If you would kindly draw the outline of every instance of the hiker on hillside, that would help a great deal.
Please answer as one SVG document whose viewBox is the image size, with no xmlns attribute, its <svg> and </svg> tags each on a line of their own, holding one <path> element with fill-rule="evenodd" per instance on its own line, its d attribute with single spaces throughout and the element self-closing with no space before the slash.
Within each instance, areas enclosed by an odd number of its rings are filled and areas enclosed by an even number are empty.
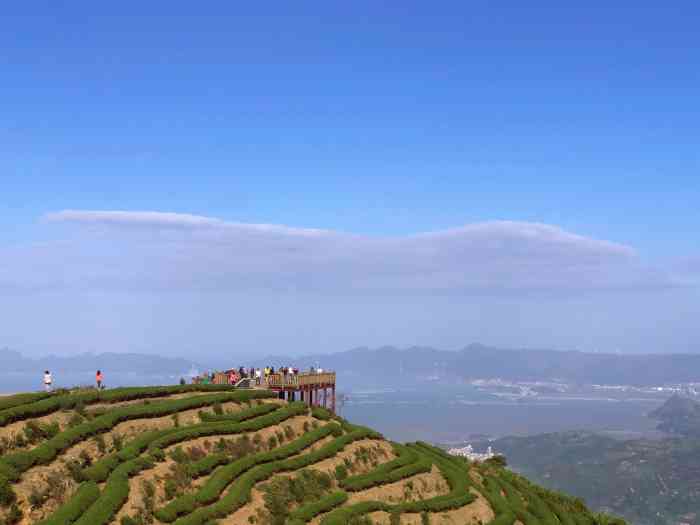
<svg viewBox="0 0 700 525">
<path fill-rule="evenodd" d="M 96 385 L 98 390 L 102 389 L 103 377 L 101 370 L 97 370 L 96 375 Z"/>
<path fill-rule="evenodd" d="M 46 392 L 50 392 L 52 388 L 52 376 L 49 370 L 45 370 L 44 375 L 44 379 L 43 379 L 45 390 Z"/>
</svg>

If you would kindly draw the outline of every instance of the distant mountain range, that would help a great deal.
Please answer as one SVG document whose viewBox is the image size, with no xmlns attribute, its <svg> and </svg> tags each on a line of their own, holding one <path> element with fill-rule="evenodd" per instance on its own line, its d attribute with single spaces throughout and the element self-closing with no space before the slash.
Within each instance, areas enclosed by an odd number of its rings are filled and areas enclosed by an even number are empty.
<svg viewBox="0 0 700 525">
<path fill-rule="evenodd" d="M 460 381 L 485 378 L 500 378 L 511 381 L 548 381 L 557 380 L 574 384 L 629 385 L 642 386 L 678 383 L 700 382 L 700 354 L 609 354 L 539 349 L 503 349 L 477 344 L 472 344 L 459 351 L 448 351 L 425 347 L 414 347 L 403 349 L 388 346 L 375 349 L 359 348 L 334 354 L 314 355 L 293 359 L 283 356 L 275 356 L 256 361 L 256 365 L 262 364 L 283 365 L 292 361 L 305 368 L 313 365 L 336 370 L 346 381 L 389 386 L 432 381 Z"/>
<path fill-rule="evenodd" d="M 143 375 L 156 374 L 184 374 L 192 367 L 194 363 L 185 359 L 133 353 L 108 353 L 94 354 L 84 353 L 69 357 L 61 356 L 48 356 L 34 359 L 23 356 L 20 352 L 7 349 L 0 349 L 0 369 L 4 373 L 31 373 L 35 374 L 46 369 L 57 372 L 88 372 L 93 373 L 98 369 L 109 370 L 110 373 L 138 373 Z"/>
<path fill-rule="evenodd" d="M 314 366 L 336 370 L 345 385 L 383 387 L 392 388 L 407 385 L 456 383 L 474 379 L 497 378 L 512 381 L 559 381 L 576 384 L 629 385 L 644 386 L 677 383 L 700 382 L 700 354 L 608 354 L 538 349 L 505 349 L 476 344 L 472 344 L 459 351 L 448 351 L 427 347 L 413 347 L 404 349 L 388 346 L 375 349 L 359 348 L 337 353 L 293 357 L 281 354 L 263 358 L 243 359 L 235 356 L 207 359 L 202 351 L 195 362 L 183 358 L 131 353 L 82 354 L 70 357 L 54 356 L 32 359 L 10 349 L 0 350 L 0 366 L 4 372 L 33 372 L 42 369 L 77 371 L 103 369 L 113 372 L 137 372 L 143 374 L 183 374 L 193 366 L 202 370 L 243 366 L 297 366 L 304 369 Z"/>
</svg>

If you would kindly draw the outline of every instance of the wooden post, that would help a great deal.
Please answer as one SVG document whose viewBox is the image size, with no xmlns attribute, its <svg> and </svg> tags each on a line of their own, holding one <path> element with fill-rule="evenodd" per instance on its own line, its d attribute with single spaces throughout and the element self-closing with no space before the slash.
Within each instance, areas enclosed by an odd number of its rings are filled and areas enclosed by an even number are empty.
<svg viewBox="0 0 700 525">
<path fill-rule="evenodd" d="M 334 384 L 331 388 L 331 393 L 332 397 L 331 401 L 332 405 L 332 411 L 335 415 L 336 409 L 336 399 L 335 390 L 335 386 Z"/>
</svg>

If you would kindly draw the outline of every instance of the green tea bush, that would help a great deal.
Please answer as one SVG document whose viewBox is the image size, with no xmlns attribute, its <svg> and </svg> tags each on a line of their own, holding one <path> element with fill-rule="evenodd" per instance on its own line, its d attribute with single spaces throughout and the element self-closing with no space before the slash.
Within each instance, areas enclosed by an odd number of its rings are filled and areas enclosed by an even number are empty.
<svg viewBox="0 0 700 525">
<path fill-rule="evenodd" d="M 78 490 L 70 500 L 58 509 L 48 518 L 38 523 L 38 525 L 69 525 L 75 521 L 92 505 L 96 502 L 100 494 L 100 490 L 96 483 L 92 482 L 85 482 L 79 486 Z"/>
<path fill-rule="evenodd" d="M 329 410 L 323 407 L 317 406 L 313 406 L 311 410 L 312 416 L 318 419 L 326 421 L 335 418 L 334 414 Z"/>
<path fill-rule="evenodd" d="M 341 505 L 347 502 L 348 498 L 348 494 L 343 491 L 336 491 L 314 502 L 301 506 L 290 513 L 290 520 L 289 525 L 300 525 L 308 522 L 320 514 L 328 512 Z"/>
<path fill-rule="evenodd" d="M 397 458 L 381 465 L 369 473 L 350 477 L 339 481 L 342 488 L 351 492 L 358 491 L 399 480 L 413 475 L 425 471 L 426 463 L 425 461 L 411 474 L 411 469 L 402 471 L 402 475 L 392 475 L 393 472 L 419 463 L 419 454 L 408 447 L 400 445 L 395 445 L 394 448 Z M 427 461 L 427 469 L 429 471 L 431 463 Z"/>
<path fill-rule="evenodd" d="M 345 525 L 353 520 L 353 518 L 362 516 L 373 512 L 380 511 L 391 512 L 391 505 L 383 502 L 375 501 L 367 501 L 348 506 L 339 508 L 326 515 L 321 521 L 321 525 Z"/>
<path fill-rule="evenodd" d="M 152 468 L 153 463 L 145 458 L 137 458 L 124 463 L 116 468 L 114 472 L 110 475 L 102 492 L 97 499 L 86 511 L 81 514 L 79 519 L 75 521 L 75 525 L 105 525 L 109 523 L 121 508 L 128 498 L 129 494 L 129 478 L 134 475 L 145 469 Z"/>
<path fill-rule="evenodd" d="M 41 393 L 29 393 L 17 394 L 0 398 L 0 412 L 9 409 L 33 403 L 46 398 L 52 394 L 43 392 Z"/>
<path fill-rule="evenodd" d="M 200 412 L 199 415 L 200 419 L 204 422 L 238 422 L 272 412 L 278 409 L 278 405 L 270 403 L 263 403 L 265 404 L 255 405 L 250 408 L 236 412 L 227 414 L 213 414 L 205 412 Z"/>
</svg>

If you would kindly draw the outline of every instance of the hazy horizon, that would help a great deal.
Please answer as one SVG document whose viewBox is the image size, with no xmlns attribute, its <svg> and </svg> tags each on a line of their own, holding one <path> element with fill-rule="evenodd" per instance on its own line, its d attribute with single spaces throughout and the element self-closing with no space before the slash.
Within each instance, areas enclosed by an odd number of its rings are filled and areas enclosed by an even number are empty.
<svg viewBox="0 0 700 525">
<path fill-rule="evenodd" d="M 209 353 L 198 348 L 196 354 L 189 352 L 164 354 L 153 350 L 138 351 L 127 349 L 112 351 L 101 350 L 69 351 L 64 352 L 46 351 L 28 352 L 5 345 L 0 345 L 0 352 L 5 351 L 18 352 L 23 357 L 36 360 L 49 357 L 68 358 L 83 355 L 120 354 L 151 355 L 155 357 L 179 359 L 201 364 L 207 364 L 230 356 L 235 359 L 240 359 L 242 363 L 251 362 L 265 357 L 280 358 L 287 356 L 294 358 L 299 358 L 338 354 L 356 351 L 378 351 L 390 349 L 406 352 L 417 349 L 428 349 L 443 352 L 459 352 L 467 349 L 472 346 L 479 346 L 501 350 L 512 350 L 525 352 L 532 351 L 579 352 L 588 354 L 629 356 L 640 355 L 692 355 L 700 353 L 696 351 L 678 352 L 629 352 L 623 353 L 619 351 L 600 349 L 588 350 L 569 348 L 543 347 L 512 347 L 487 344 L 480 342 L 471 342 L 457 347 L 447 348 L 428 345 L 404 345 L 382 344 L 374 346 L 364 345 L 340 349 L 333 349 L 323 352 L 307 352 L 295 353 L 283 351 L 255 352 L 244 354 L 233 354 Z"/>
</svg>

